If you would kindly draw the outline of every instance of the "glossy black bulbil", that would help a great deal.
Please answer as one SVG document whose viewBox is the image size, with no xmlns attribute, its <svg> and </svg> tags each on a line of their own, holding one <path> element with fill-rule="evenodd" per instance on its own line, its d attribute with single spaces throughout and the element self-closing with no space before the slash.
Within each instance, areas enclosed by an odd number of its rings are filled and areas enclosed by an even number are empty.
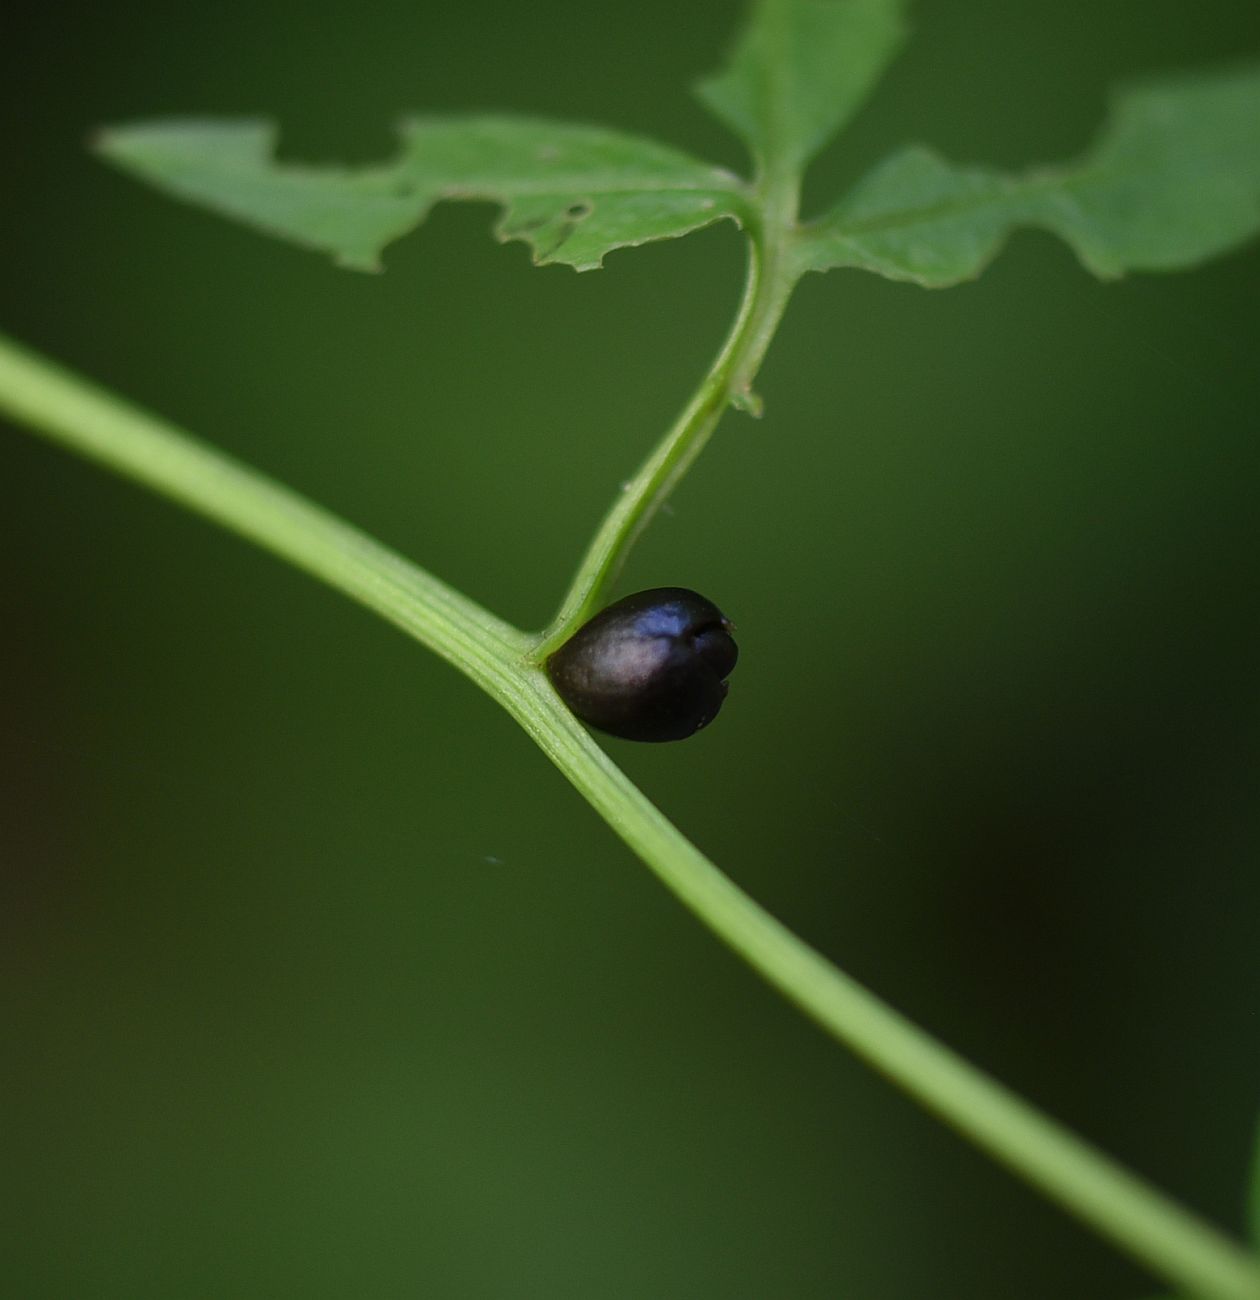
<svg viewBox="0 0 1260 1300">
<path fill-rule="evenodd" d="M 693 591 L 681 588 L 658 588 L 634 594 L 612 604 L 591 619 L 546 661 L 549 679 L 574 713 L 589 725 L 624 739 L 659 742 L 688 738 L 715 718 L 727 693 L 726 679 L 739 658 L 730 623 L 714 604 Z"/>
</svg>

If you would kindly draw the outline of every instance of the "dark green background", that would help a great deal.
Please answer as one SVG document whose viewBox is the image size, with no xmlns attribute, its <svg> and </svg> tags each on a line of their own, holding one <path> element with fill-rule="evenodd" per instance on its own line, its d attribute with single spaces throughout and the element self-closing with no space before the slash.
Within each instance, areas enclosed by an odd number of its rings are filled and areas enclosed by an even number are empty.
<svg viewBox="0 0 1260 1300">
<path fill-rule="evenodd" d="M 769 992 L 668 897 L 501 713 L 454 672 L 340 598 L 162 502 L 5 426 L 0 428 L 0 837 L 4 1039 L 0 1293 L 15 1300 L 202 1297 L 640 1297 L 1090 1300 L 1143 1295 L 1157 1286 L 903 1100 Z M 710 594 L 738 621 L 743 658 L 720 723 L 683 746 L 608 746 L 673 819 L 778 915 L 936 1034 L 1236 1232 L 1260 1079 L 1256 512 L 1260 248 L 1186 274 L 1098 286 L 1049 237 L 1025 233 L 979 283 L 939 295 L 846 272 L 806 282 L 763 371 L 764 420 L 733 416 L 630 563 L 622 589 L 684 583 Z M 0 327 L 299 487 L 523 625 L 544 622 L 601 511 L 707 365 L 735 305 L 742 255 L 732 227 L 613 257 L 601 274 L 531 269 L 524 246 L 492 243 L 489 207 L 444 207 L 367 278 L 162 199 L 92 161 L 83 144 L 94 124 L 167 114 L 275 113 L 290 157 L 369 160 L 389 150 L 389 123 L 408 108 L 500 107 L 611 122 L 738 164 L 739 151 L 687 96 L 733 26 L 734 6 L 297 5 L 261 0 L 245 6 L 47 5 L 9 16 L 0 56 Z M 815 208 L 891 147 L 919 137 L 961 160 L 1013 165 L 1071 157 L 1091 136 L 1112 80 L 1260 52 L 1254 0 L 925 3 L 912 47 L 808 188 Z"/>
</svg>

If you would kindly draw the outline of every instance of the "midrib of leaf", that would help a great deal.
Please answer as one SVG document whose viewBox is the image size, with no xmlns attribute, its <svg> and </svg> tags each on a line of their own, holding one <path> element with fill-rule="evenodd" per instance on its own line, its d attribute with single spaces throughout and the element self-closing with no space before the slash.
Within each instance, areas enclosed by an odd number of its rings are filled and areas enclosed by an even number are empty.
<svg viewBox="0 0 1260 1300">
<path fill-rule="evenodd" d="M 962 216 L 991 207 L 1009 203 L 1012 198 L 1033 197 L 1042 192 L 1070 192 L 1102 177 L 1106 181 L 1139 174 L 1147 169 L 1134 165 L 1104 169 L 1094 166 L 1076 171 L 1038 171 L 1019 176 L 1005 176 L 1001 173 L 977 170 L 988 179 L 1005 187 L 998 191 L 900 209 L 896 212 L 849 220 L 826 214 L 805 223 L 801 229 L 801 246 L 807 250 L 809 242 L 816 238 L 843 238 L 897 231 L 944 217 Z M 825 224 L 834 219 L 837 224 L 831 228 Z"/>
<path fill-rule="evenodd" d="M 509 197 L 545 197 L 582 190 L 603 195 L 623 195 L 643 193 L 727 194 L 747 198 L 749 187 L 739 176 L 715 168 L 711 177 L 689 183 L 681 178 L 664 181 L 651 178 L 627 181 L 624 169 L 608 173 L 606 177 L 578 171 L 549 173 L 547 178 L 512 180 Z M 430 194 L 434 202 L 468 200 L 501 201 L 509 192 L 508 185 L 488 181 L 437 186 Z M 392 169 L 379 168 L 347 173 L 352 180 L 367 183 L 380 182 L 384 187 L 409 180 L 405 167 Z M 322 180 L 326 173 L 317 168 L 286 164 L 281 173 L 293 179 Z M 257 181 L 256 168 L 220 166 L 221 173 L 245 182 Z M 356 207 L 361 198 L 354 190 L 348 190 L 343 194 L 330 194 L 325 201 L 349 208 Z"/>
<path fill-rule="evenodd" d="M 787 119 L 789 95 L 788 90 L 790 41 L 785 6 L 777 0 L 769 0 L 771 19 L 768 27 L 770 56 L 761 63 L 764 106 L 766 111 L 766 135 L 768 146 L 764 156 L 759 156 L 757 161 L 763 175 L 768 176 L 777 170 L 799 172 L 799 161 L 792 156 L 795 151 L 790 147 L 791 129 Z"/>
<path fill-rule="evenodd" d="M 825 215 L 806 223 L 801 230 L 801 247 L 806 248 L 811 240 L 825 235 L 830 238 L 844 238 L 899 230 L 942 217 L 967 214 L 1001 202 L 1007 202 L 1013 195 L 1033 192 L 1017 178 L 1010 178 L 1011 187 L 998 194 L 991 194 L 905 208 L 892 213 L 849 220 L 834 218 L 838 224 L 828 228 L 825 223 L 831 218 Z M 1001 177 L 995 174 L 991 178 L 1001 181 Z"/>
<path fill-rule="evenodd" d="M 743 183 L 687 185 L 679 183 L 663 184 L 643 183 L 627 184 L 606 182 L 561 178 L 566 183 L 533 186 L 526 184 L 514 185 L 510 197 L 549 197 L 557 194 L 583 190 L 602 195 L 621 195 L 645 193 L 727 194 L 746 195 L 747 191 Z M 496 189 L 489 186 L 454 186 L 442 188 L 437 194 L 440 199 L 461 200 L 479 199 L 498 200 L 505 192 L 504 188 Z"/>
</svg>

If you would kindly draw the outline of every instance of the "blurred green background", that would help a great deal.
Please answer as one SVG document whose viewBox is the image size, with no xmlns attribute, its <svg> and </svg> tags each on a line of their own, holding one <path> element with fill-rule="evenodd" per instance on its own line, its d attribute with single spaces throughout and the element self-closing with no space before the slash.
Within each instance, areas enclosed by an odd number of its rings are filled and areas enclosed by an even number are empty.
<svg viewBox="0 0 1260 1300">
<path fill-rule="evenodd" d="M 0 842 L 5 1058 L 0 1294 L 18 1298 L 325 1297 L 1138 1298 L 1158 1287 L 894 1093 L 775 997 L 674 903 L 488 700 L 397 633 L 266 556 L 8 426 L 0 426 Z M 762 373 L 763 421 L 733 415 L 633 558 L 620 590 L 683 583 L 711 595 L 738 621 L 743 657 L 720 723 L 683 746 L 608 746 L 671 817 L 776 914 L 948 1042 L 1235 1232 L 1260 1092 L 1256 509 L 1260 247 L 1183 275 L 1096 285 L 1051 238 L 1025 233 L 979 283 L 937 295 L 848 272 L 806 282 Z M 168 114 L 275 114 L 289 157 L 365 161 L 388 152 L 390 123 L 406 110 L 498 107 L 614 123 L 738 164 L 739 150 L 688 98 L 688 81 L 715 65 L 736 6 L 321 5 L 51 4 L 9 16 L 0 56 L 0 327 L 299 487 L 522 625 L 544 622 L 600 513 L 707 365 L 735 306 L 743 255 L 732 227 L 613 257 L 598 275 L 530 268 L 525 247 L 491 242 L 489 207 L 444 207 L 367 278 L 162 199 L 91 160 L 83 145 L 94 124 Z M 1011 166 L 1072 156 L 1089 140 L 1113 80 L 1260 52 L 1255 0 L 1073 0 L 1055 5 L 922 2 L 914 44 L 808 187 L 815 208 L 896 144 L 923 138 L 956 159 Z"/>
</svg>

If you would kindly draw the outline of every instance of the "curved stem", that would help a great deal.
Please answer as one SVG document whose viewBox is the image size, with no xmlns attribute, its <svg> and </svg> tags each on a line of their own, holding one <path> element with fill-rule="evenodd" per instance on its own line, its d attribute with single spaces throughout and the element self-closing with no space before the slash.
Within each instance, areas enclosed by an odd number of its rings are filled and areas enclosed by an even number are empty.
<svg viewBox="0 0 1260 1300">
<path fill-rule="evenodd" d="M 1260 1262 L 1208 1225 L 940 1044 L 810 948 L 723 875 L 647 800 L 580 726 L 527 655 L 531 639 L 359 531 L 268 478 L 0 338 L 0 411 L 272 551 L 380 614 L 466 673 L 506 708 L 600 815 L 691 911 L 759 973 L 832 1035 L 970 1140 L 1143 1264 L 1188 1293 L 1210 1300 L 1260 1300 Z"/>
<path fill-rule="evenodd" d="M 504 686 L 504 661 L 520 661 L 530 640 L 522 633 L 422 569 L 291 490 L 107 392 L 100 390 L 0 336 L 0 410 L 64 445 L 156 491 L 269 550 L 377 612 L 447 660 L 494 695 Z"/>
<path fill-rule="evenodd" d="M 729 404 L 759 415 L 761 407 L 750 387 L 800 275 L 787 253 L 794 233 L 791 223 L 776 226 L 763 221 L 751 234 L 744 290 L 737 317 L 723 346 L 691 400 L 632 479 L 626 483 L 595 534 L 554 619 L 539 636 L 532 656 L 540 663 L 590 617 L 603 602 L 631 547 L 702 451 Z"/>
</svg>

